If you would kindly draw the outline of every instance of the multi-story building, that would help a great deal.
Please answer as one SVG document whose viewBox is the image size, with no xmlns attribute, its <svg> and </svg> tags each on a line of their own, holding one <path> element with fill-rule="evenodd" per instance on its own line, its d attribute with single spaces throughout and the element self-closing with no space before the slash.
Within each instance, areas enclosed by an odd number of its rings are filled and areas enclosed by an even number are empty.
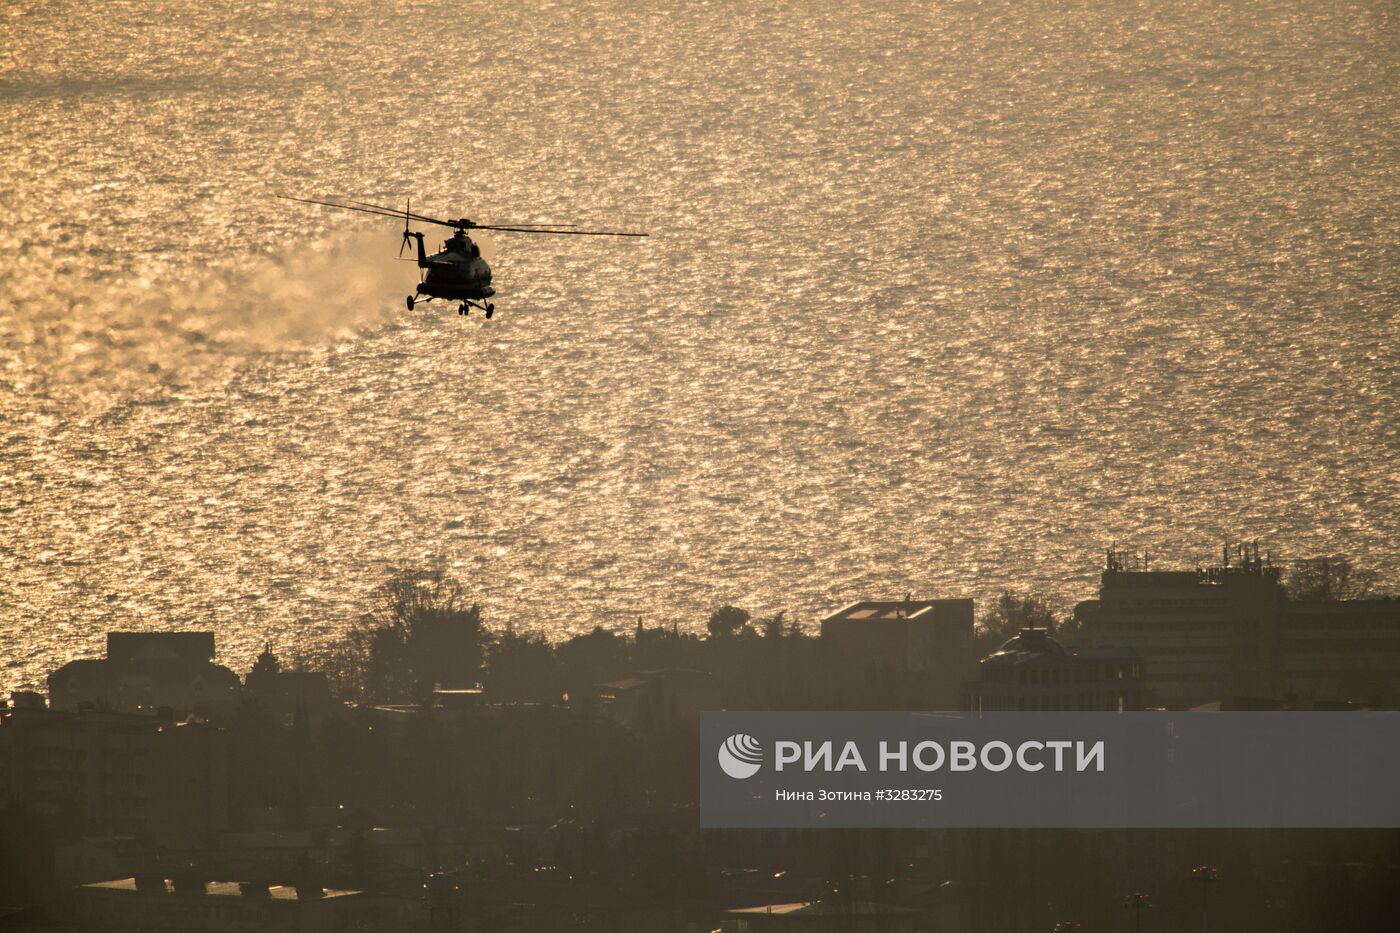
<svg viewBox="0 0 1400 933">
<path fill-rule="evenodd" d="M 242 685 L 234 671 L 213 662 L 216 644 L 212 632 L 108 632 L 106 658 L 72 660 L 48 676 L 52 708 L 74 711 L 85 705 L 114 712 L 153 712 L 165 706 L 179 713 L 201 712 L 228 706 L 235 700 Z"/>
<path fill-rule="evenodd" d="M 1322 601 L 1287 601 L 1277 630 L 1279 675 L 1284 697 L 1301 702 L 1352 700 L 1374 706 L 1400 707 L 1400 599 L 1383 598 Z"/>
<path fill-rule="evenodd" d="M 898 601 L 860 601 L 847 606 L 821 620 L 821 638 L 841 659 L 871 671 L 885 674 L 894 679 L 922 684 L 924 697 L 934 708 L 956 708 L 959 685 L 974 674 L 976 667 L 974 647 L 974 600 L 966 599 L 905 600 Z"/>
<path fill-rule="evenodd" d="M 223 732 L 201 723 L 176 723 L 153 716 L 84 710 L 75 713 L 44 708 L 41 698 L 26 696 L 0 712 L 0 811 L 25 812 L 65 824 L 71 831 L 91 835 L 129 835 L 214 832 L 226 828 L 228 811 L 227 748 Z"/>
<path fill-rule="evenodd" d="M 1141 654 L 1134 649 L 1105 646 L 1073 650 L 1065 647 L 1046 630 L 1027 628 L 1003 644 L 999 650 L 980 662 L 979 679 L 963 684 L 961 709 L 978 712 L 1069 710 L 1131 711 L 1145 708 L 1145 662 Z"/>
<path fill-rule="evenodd" d="M 1298 601 L 1287 598 L 1279 569 L 1254 548 L 1241 548 L 1233 563 L 1228 549 L 1220 566 L 1192 571 L 1129 569 L 1117 553 L 1110 551 L 1097 600 L 1083 602 L 1074 610 L 1088 645 L 1124 645 L 1141 651 L 1150 665 L 1148 684 L 1157 704 L 1177 708 L 1242 698 L 1261 698 L 1303 703 L 1352 699 L 1392 706 L 1400 699 L 1400 599 Z"/>
</svg>

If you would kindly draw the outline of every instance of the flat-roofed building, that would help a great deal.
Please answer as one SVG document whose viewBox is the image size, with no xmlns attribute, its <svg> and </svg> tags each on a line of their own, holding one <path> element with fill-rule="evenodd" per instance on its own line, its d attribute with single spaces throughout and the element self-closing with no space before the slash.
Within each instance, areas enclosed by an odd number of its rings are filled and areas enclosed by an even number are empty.
<svg viewBox="0 0 1400 933">
<path fill-rule="evenodd" d="M 179 712 L 202 712 L 232 705 L 242 686 L 236 673 L 214 662 L 215 644 L 212 632 L 109 632 L 106 658 L 72 660 L 48 676 L 51 705 L 56 709 L 75 711 L 88 704 L 100 709 L 118 712 L 153 712 L 164 706 Z"/>
<path fill-rule="evenodd" d="M 1127 646 L 1140 651 L 1149 663 L 1148 685 L 1155 705 L 1186 709 L 1213 701 L 1231 702 L 1245 698 L 1300 702 L 1331 702 L 1358 699 L 1373 705 L 1394 706 L 1400 703 L 1400 599 L 1290 600 L 1278 569 L 1255 549 L 1243 548 L 1232 562 L 1228 551 L 1221 565 L 1193 571 L 1130 569 L 1110 550 L 1097 599 L 1080 603 L 1075 610 L 1086 644 Z"/>
<path fill-rule="evenodd" d="M 76 834 L 107 835 L 201 834 L 225 829 L 229 807 L 226 733 L 202 723 L 176 724 L 154 716 L 85 710 L 74 713 L 25 704 L 0 712 L 0 810 L 24 811 L 62 821 Z"/>
<path fill-rule="evenodd" d="M 1232 688 L 1231 653 L 1231 602 L 1229 585 L 1218 583 L 1197 572 L 1138 572 L 1108 569 L 1104 572 L 1098 600 L 1092 613 L 1084 603 L 1076 610 L 1084 621 L 1084 635 L 1089 644 L 1124 644 L 1136 648 L 1149 658 L 1152 665 L 1150 683 L 1159 703 L 1170 706 L 1181 706 L 1229 694 Z"/>
<path fill-rule="evenodd" d="M 189 631 L 185 632 L 137 632 L 113 631 L 106 634 L 106 650 L 108 660 L 164 660 L 179 659 L 196 662 L 211 662 L 215 655 L 215 638 L 212 632 Z"/>
<path fill-rule="evenodd" d="M 935 708 L 956 708 L 959 685 L 975 673 L 974 632 L 974 601 L 970 599 L 939 599 L 923 600 L 907 599 L 894 601 L 868 600 L 852 603 L 821 620 L 821 638 L 842 660 L 906 684 L 917 684 L 924 700 Z"/>
<path fill-rule="evenodd" d="M 1291 600 L 1284 604 L 1278 630 L 1278 658 L 1283 697 L 1299 703 L 1355 700 L 1370 705 L 1400 708 L 1400 598 L 1338 600 Z"/>
</svg>

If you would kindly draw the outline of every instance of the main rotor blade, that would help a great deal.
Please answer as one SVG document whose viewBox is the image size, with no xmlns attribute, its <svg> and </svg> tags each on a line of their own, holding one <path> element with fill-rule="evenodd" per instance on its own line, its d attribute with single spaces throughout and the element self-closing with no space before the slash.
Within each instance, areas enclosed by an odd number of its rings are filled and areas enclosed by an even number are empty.
<svg viewBox="0 0 1400 933">
<path fill-rule="evenodd" d="M 648 233 L 632 232 L 577 230 L 576 225 L 566 224 L 527 223 L 492 225 L 446 220 L 412 212 L 348 199 L 349 203 L 343 203 L 281 195 L 275 195 L 280 199 L 364 213 L 376 216 L 403 218 L 424 223 L 430 223 L 456 229 L 474 229 L 504 232 L 536 233 L 566 235 L 646 237 Z"/>
<path fill-rule="evenodd" d="M 456 226 L 453 222 L 435 218 L 405 210 L 401 211 L 397 209 L 357 201 L 346 198 L 347 202 L 367 208 L 376 208 L 381 211 L 391 213 L 396 217 L 405 217 L 422 222 L 433 223 L 445 226 Z"/>
<path fill-rule="evenodd" d="M 376 208 L 382 211 L 391 211 L 396 216 L 403 216 L 423 222 L 429 222 L 452 227 L 460 226 L 457 221 L 444 220 L 412 212 L 408 210 L 401 211 L 380 205 L 376 205 L 347 198 L 346 202 L 368 208 Z M 568 229 L 574 229 L 578 225 L 557 223 L 519 223 L 512 222 L 496 225 L 504 227 L 538 227 Z M 479 229 L 483 226 L 475 223 L 465 224 L 466 229 Z"/>
<path fill-rule="evenodd" d="M 404 217 L 401 211 L 388 211 L 381 209 L 373 209 L 326 201 L 300 198 L 280 195 L 275 195 L 280 199 L 331 207 L 351 211 L 365 213 L 377 216 L 384 216 L 398 218 Z M 441 223 L 442 222 L 429 219 L 429 222 Z"/>
<path fill-rule="evenodd" d="M 277 198 L 359 212 L 377 216 L 392 217 L 396 219 L 405 218 L 405 212 L 376 205 L 365 204 L 361 202 L 354 202 L 350 204 L 278 195 Z M 456 223 L 409 212 L 408 217 L 412 220 L 425 223 L 431 223 L 449 227 L 458 227 Z M 362 206 L 350 206 L 355 203 Z"/>
<path fill-rule="evenodd" d="M 550 229 L 528 228 L 520 226 L 475 225 L 472 229 L 486 230 L 504 232 L 512 232 L 542 234 L 606 236 L 633 237 L 646 237 L 650 234 L 640 232 L 599 231 L 570 229 Z"/>
</svg>

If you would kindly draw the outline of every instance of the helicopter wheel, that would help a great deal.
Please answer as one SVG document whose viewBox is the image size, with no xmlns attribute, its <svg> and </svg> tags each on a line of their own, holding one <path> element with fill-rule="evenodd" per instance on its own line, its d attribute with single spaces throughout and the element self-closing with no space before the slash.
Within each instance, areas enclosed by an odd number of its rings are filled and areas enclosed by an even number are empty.
<svg viewBox="0 0 1400 933">
<path fill-rule="evenodd" d="M 415 299 L 413 295 L 408 295 L 405 300 L 406 306 L 409 311 L 413 310 L 415 306 Z"/>
<path fill-rule="evenodd" d="M 489 320 L 493 316 L 494 310 L 494 304 L 488 302 L 485 307 L 485 317 Z"/>
<path fill-rule="evenodd" d="M 458 313 L 464 316 L 469 315 L 468 305 L 464 302 L 459 308 Z"/>
</svg>

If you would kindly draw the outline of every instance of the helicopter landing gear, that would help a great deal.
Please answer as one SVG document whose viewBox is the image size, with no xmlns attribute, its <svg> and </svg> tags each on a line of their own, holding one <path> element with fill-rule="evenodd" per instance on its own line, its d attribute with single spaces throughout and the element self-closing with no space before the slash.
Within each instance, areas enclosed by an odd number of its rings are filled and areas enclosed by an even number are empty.
<svg viewBox="0 0 1400 933">
<path fill-rule="evenodd" d="M 407 310 L 412 311 L 415 305 L 415 297 L 412 295 L 407 295 L 405 301 Z"/>
<path fill-rule="evenodd" d="M 469 300 L 464 300 L 460 306 L 458 311 L 459 315 L 469 315 L 471 308 L 476 308 L 484 311 L 486 319 L 490 319 L 494 313 L 494 304 L 490 303 L 479 303 Z"/>
</svg>

